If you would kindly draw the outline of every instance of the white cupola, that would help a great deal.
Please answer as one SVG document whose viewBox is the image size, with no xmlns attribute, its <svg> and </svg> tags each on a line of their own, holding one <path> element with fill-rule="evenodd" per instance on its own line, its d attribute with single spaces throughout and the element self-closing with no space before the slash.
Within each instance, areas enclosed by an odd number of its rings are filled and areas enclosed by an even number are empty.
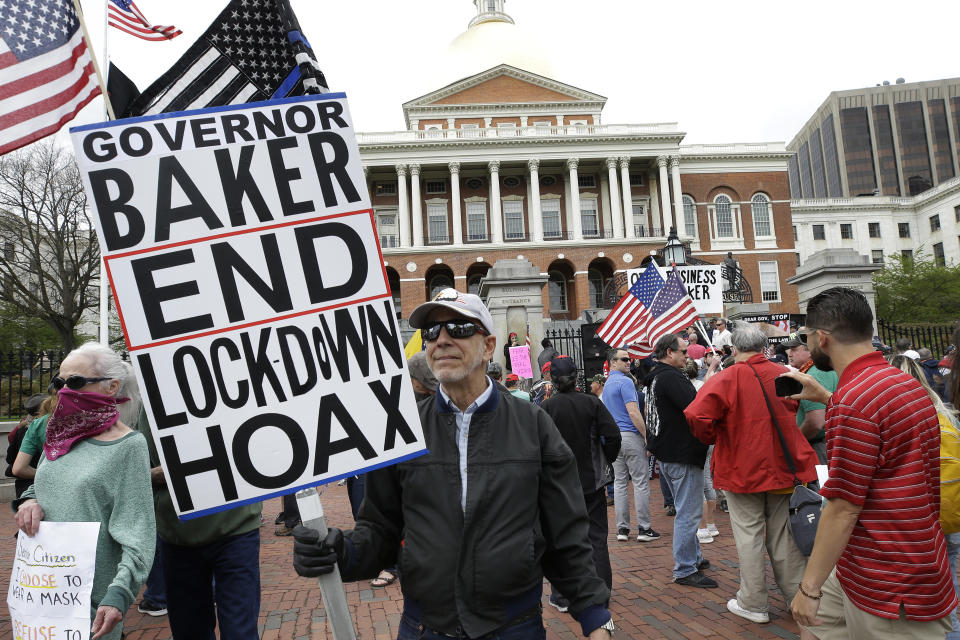
<svg viewBox="0 0 960 640">
<path fill-rule="evenodd" d="M 504 10 L 504 4 L 505 0 L 473 0 L 476 10 L 476 14 L 469 23 L 468 28 L 487 22 L 502 22 L 514 24 L 513 20 Z"/>
</svg>

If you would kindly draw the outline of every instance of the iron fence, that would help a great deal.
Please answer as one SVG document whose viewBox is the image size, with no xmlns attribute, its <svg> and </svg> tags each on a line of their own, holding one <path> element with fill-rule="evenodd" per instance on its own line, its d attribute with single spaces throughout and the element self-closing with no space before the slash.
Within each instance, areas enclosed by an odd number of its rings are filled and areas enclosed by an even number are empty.
<svg viewBox="0 0 960 640">
<path fill-rule="evenodd" d="M 584 367 L 584 360 L 582 352 L 582 333 L 580 328 L 571 329 L 567 328 L 565 329 L 552 329 L 544 331 L 544 336 L 550 340 L 554 347 L 560 354 L 569 356 L 573 360 L 577 367 L 577 373 L 578 385 L 581 390 L 588 390 L 585 384 Z"/>
<path fill-rule="evenodd" d="M 23 413 L 23 403 L 32 395 L 45 392 L 52 378 L 58 370 L 65 353 L 62 350 L 15 350 L 5 353 L 0 352 L 0 417 L 19 418 Z"/>
<path fill-rule="evenodd" d="M 878 318 L 877 323 L 879 337 L 884 344 L 893 347 L 899 338 L 908 338 L 911 342 L 914 349 L 926 348 L 930 349 L 934 356 L 939 359 L 945 354 L 947 349 L 953 342 L 953 335 L 955 327 L 951 325 L 897 325 Z"/>
</svg>

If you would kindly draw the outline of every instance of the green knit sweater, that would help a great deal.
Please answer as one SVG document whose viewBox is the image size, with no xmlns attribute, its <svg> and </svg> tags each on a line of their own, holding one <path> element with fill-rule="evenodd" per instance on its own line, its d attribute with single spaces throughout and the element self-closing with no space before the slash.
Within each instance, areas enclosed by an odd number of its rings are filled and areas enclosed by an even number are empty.
<svg viewBox="0 0 960 640">
<path fill-rule="evenodd" d="M 114 606 L 125 614 L 145 580 L 152 565 L 156 541 L 156 529 L 150 480 L 147 442 L 139 432 L 133 432 L 116 440 L 102 441 L 87 438 L 75 444 L 67 454 L 52 461 L 42 458 L 36 474 L 35 483 L 23 494 L 22 499 L 35 498 L 44 510 L 44 520 L 55 522 L 100 522 L 92 597 L 91 622 L 99 605 Z M 119 638 L 122 625 L 118 624 L 106 638 Z"/>
</svg>

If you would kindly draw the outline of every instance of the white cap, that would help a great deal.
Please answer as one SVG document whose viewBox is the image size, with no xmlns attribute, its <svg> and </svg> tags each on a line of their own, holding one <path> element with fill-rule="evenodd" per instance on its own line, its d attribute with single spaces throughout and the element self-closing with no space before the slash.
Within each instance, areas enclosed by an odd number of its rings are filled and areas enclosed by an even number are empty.
<svg viewBox="0 0 960 640">
<path fill-rule="evenodd" d="M 421 304 L 413 311 L 409 319 L 409 323 L 412 328 L 418 329 L 423 327 L 431 311 L 437 308 L 445 308 L 478 321 L 488 334 L 494 335 L 494 326 L 491 314 L 480 298 L 476 294 L 463 293 L 452 288 L 445 288 L 432 301 Z"/>
</svg>

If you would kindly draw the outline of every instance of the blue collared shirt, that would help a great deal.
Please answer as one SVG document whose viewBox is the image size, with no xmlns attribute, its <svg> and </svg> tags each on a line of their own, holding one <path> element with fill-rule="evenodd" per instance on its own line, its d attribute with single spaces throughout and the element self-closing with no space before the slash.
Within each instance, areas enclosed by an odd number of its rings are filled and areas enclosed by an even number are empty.
<svg viewBox="0 0 960 640">
<path fill-rule="evenodd" d="M 643 410 L 635 387 L 631 379 L 618 370 L 611 370 L 605 383 L 602 395 L 602 401 L 615 420 L 621 432 L 638 432 L 626 408 L 626 402 L 637 402 L 639 410 Z"/>
<path fill-rule="evenodd" d="M 493 383 L 487 377 L 487 387 L 465 411 L 461 411 L 451 400 L 449 396 L 444 392 L 442 384 L 438 387 L 438 392 L 446 404 L 454 411 L 456 422 L 456 433 L 459 452 L 459 468 L 461 479 L 461 508 L 465 512 L 467 489 L 467 450 L 470 426 L 473 414 L 484 404 L 495 390 Z"/>
</svg>

